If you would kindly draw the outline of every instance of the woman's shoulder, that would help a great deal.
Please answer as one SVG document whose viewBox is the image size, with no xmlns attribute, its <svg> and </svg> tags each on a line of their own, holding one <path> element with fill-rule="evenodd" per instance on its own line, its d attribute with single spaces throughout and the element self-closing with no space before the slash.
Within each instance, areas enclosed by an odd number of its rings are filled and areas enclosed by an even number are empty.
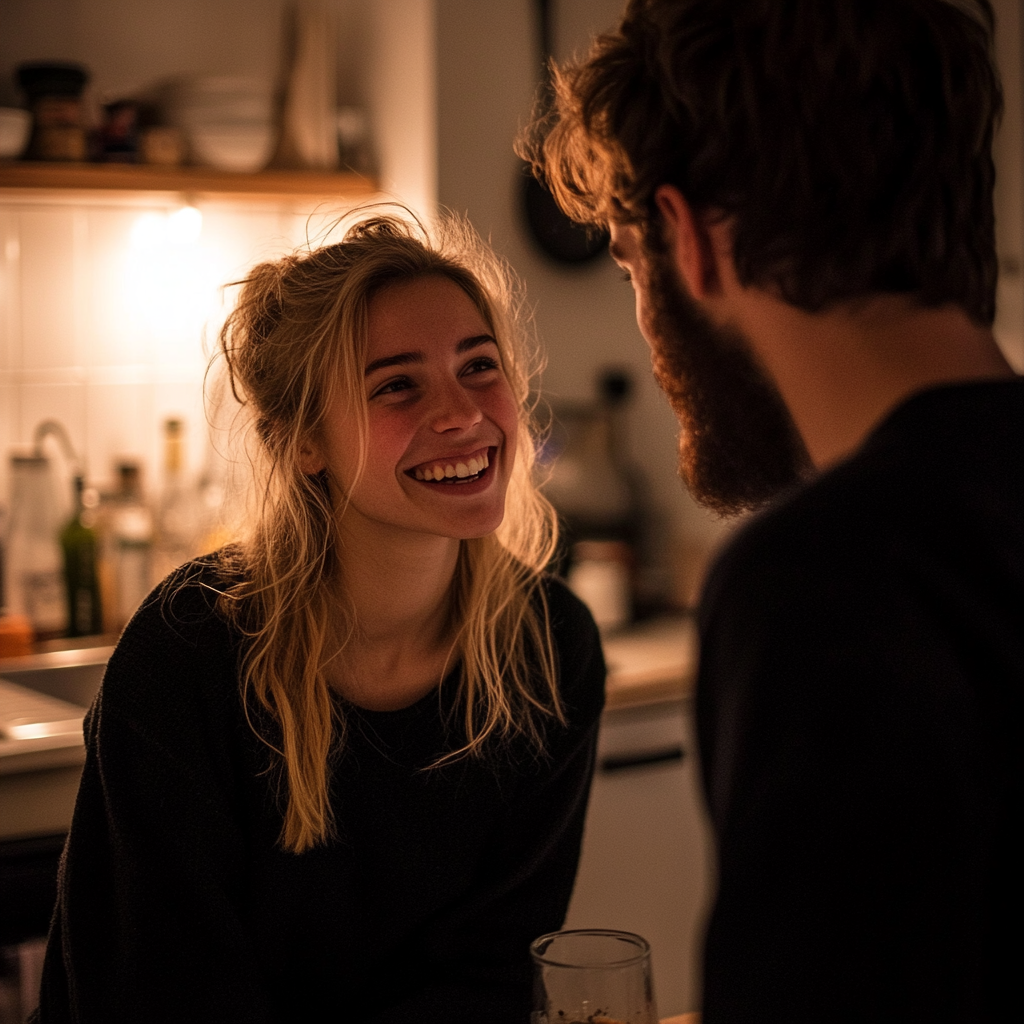
<svg viewBox="0 0 1024 1024">
<path fill-rule="evenodd" d="M 159 583 L 143 602 L 124 630 L 119 646 L 131 646 L 140 640 L 150 641 L 161 636 L 173 637 L 187 645 L 198 644 L 207 630 L 224 630 L 229 626 L 218 610 L 218 604 L 229 589 L 244 578 L 239 558 L 232 549 L 223 549 L 180 565 Z"/>
<path fill-rule="evenodd" d="M 588 607 L 576 595 L 560 577 L 546 573 L 542 578 L 542 585 L 547 603 L 552 630 L 565 634 L 565 639 L 578 639 L 582 642 L 600 644 L 598 631 Z"/>
<path fill-rule="evenodd" d="M 190 779 L 199 793 L 213 779 L 229 780 L 235 764 L 245 764 L 251 746 L 239 683 L 240 634 L 218 610 L 218 599 L 231 582 L 219 552 L 188 563 L 174 570 L 156 587 L 128 623 L 110 659 L 99 692 L 85 722 L 87 765 L 104 764 L 122 786 L 127 772 L 146 776 L 146 785 L 160 779 Z"/>
<path fill-rule="evenodd" d="M 103 684 L 106 697 L 126 709 L 154 699 L 161 700 L 172 692 L 219 689 L 208 685 L 213 679 L 234 678 L 240 639 L 239 634 L 217 608 L 221 597 L 240 577 L 233 551 L 219 551 L 176 568 L 151 592 L 124 629 L 109 662 Z"/>
</svg>

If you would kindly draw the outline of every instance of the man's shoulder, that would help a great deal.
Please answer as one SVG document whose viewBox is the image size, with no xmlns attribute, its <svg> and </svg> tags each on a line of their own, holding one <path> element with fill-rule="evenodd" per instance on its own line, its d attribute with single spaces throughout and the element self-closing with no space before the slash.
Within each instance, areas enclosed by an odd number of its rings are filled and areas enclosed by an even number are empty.
<svg viewBox="0 0 1024 1024">
<path fill-rule="evenodd" d="M 1003 550 L 1019 549 L 1024 541 L 1024 461 L 1018 455 L 1024 432 L 1024 381 L 1018 380 L 936 388 L 916 395 L 896 409 L 849 459 L 794 490 L 744 526 L 719 558 L 705 591 L 705 603 L 740 580 L 749 586 L 767 580 L 775 591 L 788 588 L 805 595 L 819 584 L 835 585 L 899 570 L 910 562 L 931 559 L 942 561 L 954 551 L 976 546 L 980 558 L 986 546 L 1001 545 Z"/>
<path fill-rule="evenodd" d="M 1004 433 L 1018 414 L 988 416 L 977 404 L 982 392 L 959 394 L 923 394 L 898 410 L 852 458 L 789 494 L 775 506 L 750 521 L 720 557 L 709 578 L 700 608 L 701 655 L 698 697 L 705 749 L 725 750 L 729 743 L 713 734 L 712 723 L 742 715 L 802 743 L 810 732 L 828 738 L 877 728 L 882 720 L 919 728 L 921 722 L 973 723 L 987 736 L 999 734 L 1002 723 L 1019 722 L 1019 682 L 1024 664 L 1018 617 L 1024 601 L 1024 504 L 1017 435 Z"/>
<path fill-rule="evenodd" d="M 761 604 L 766 611 L 778 607 L 783 595 L 788 603 L 803 601 L 810 592 L 848 577 L 851 569 L 863 570 L 877 557 L 879 545 L 898 528 L 890 512 L 900 501 L 897 475 L 867 472 L 866 467 L 846 465 L 794 490 L 772 507 L 752 517 L 738 531 L 719 555 L 707 580 L 701 602 L 705 612 L 723 599 L 745 595 L 754 606 Z"/>
</svg>

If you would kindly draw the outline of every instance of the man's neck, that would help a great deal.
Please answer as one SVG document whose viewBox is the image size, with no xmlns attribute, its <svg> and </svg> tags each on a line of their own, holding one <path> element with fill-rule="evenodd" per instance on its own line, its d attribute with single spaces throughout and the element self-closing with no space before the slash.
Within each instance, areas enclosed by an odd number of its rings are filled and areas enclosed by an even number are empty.
<svg viewBox="0 0 1024 1024">
<path fill-rule="evenodd" d="M 731 313 L 779 388 L 816 466 L 822 469 L 851 453 L 883 418 L 910 395 L 935 385 L 1013 376 L 989 329 L 976 325 L 959 307 L 921 308 L 905 296 L 882 295 L 812 315 L 757 289 L 740 289 L 731 295 Z"/>
</svg>

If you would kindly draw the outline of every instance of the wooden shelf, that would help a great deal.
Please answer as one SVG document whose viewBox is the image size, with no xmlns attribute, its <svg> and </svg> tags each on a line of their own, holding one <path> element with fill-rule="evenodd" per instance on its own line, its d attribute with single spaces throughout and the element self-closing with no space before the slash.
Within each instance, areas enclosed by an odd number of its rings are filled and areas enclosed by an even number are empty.
<svg viewBox="0 0 1024 1024">
<path fill-rule="evenodd" d="M 293 197 L 342 197 L 346 199 L 368 197 L 378 192 L 377 182 L 369 178 L 352 173 L 270 170 L 249 174 L 230 172 L 201 167 L 164 167 L 144 165 L 0 161 L 0 189 L 37 190 L 68 192 L 117 192 L 126 193 L 155 192 L 251 199 L 277 199 Z"/>
</svg>

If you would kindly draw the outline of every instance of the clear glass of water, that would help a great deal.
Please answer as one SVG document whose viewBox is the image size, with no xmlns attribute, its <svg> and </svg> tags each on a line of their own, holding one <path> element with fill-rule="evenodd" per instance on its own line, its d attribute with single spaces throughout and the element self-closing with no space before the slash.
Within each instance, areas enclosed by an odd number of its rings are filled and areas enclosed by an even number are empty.
<svg viewBox="0 0 1024 1024">
<path fill-rule="evenodd" d="M 658 1024 L 651 969 L 650 945 L 641 936 L 623 931 L 589 929 L 554 932 L 541 936 L 530 945 L 534 967 L 534 1003 L 531 1024 Z"/>
</svg>

